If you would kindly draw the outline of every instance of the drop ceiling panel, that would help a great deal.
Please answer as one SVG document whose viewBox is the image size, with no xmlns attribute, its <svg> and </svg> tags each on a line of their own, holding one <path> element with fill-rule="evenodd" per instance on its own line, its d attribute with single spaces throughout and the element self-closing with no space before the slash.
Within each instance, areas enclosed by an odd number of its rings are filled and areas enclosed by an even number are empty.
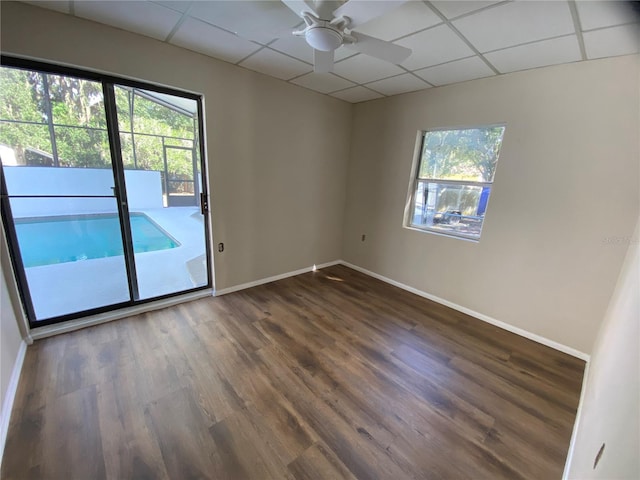
<svg viewBox="0 0 640 480">
<path fill-rule="evenodd" d="M 313 49 L 309 46 L 304 38 L 291 35 L 279 39 L 269 45 L 270 48 L 289 55 L 301 60 L 313 64 Z M 337 61 L 354 55 L 357 53 L 344 48 L 340 48 L 335 51 L 334 60 Z"/>
<path fill-rule="evenodd" d="M 312 71 L 313 67 L 296 59 L 292 58 L 280 53 L 264 48 L 240 63 L 239 65 L 280 79 L 287 80 L 303 74 Z"/>
<path fill-rule="evenodd" d="M 481 58 L 476 56 L 459 60 L 445 64 L 427 68 L 414 72 L 419 76 L 435 86 L 439 86 L 486 77 L 494 75 L 494 73 Z"/>
<path fill-rule="evenodd" d="M 278 37 L 285 32 L 290 31 L 302 20 L 282 3 L 278 1 L 246 1 L 194 1 L 189 15 L 230 31 L 246 38 L 264 43 Z"/>
<path fill-rule="evenodd" d="M 637 18 L 627 1 L 620 1 L 611 0 L 607 1 L 595 1 L 577 2 L 577 6 L 582 30 L 588 30 L 605 27 L 620 25 L 635 22 Z"/>
<path fill-rule="evenodd" d="M 517 1 L 496 6 L 454 21 L 454 25 L 481 53 L 557 36 L 574 33 L 574 26 L 568 3 L 564 1 Z"/>
<path fill-rule="evenodd" d="M 290 81 L 292 83 L 323 93 L 328 93 L 344 89 L 355 86 L 354 83 L 336 76 L 330 73 L 316 73 L 312 72 Z"/>
<path fill-rule="evenodd" d="M 440 25 L 422 32 L 412 35 L 396 42 L 393 42 L 412 49 L 412 54 L 401 64 L 411 70 L 422 68 L 455 60 L 475 54 L 461 39 L 453 30 L 446 25 Z"/>
<path fill-rule="evenodd" d="M 578 61 L 581 60 L 581 55 L 578 42 L 575 34 L 570 36 L 553 39 L 510 48 L 486 54 L 485 56 L 500 72 L 505 73 L 545 66 Z"/>
<path fill-rule="evenodd" d="M 367 84 L 367 87 L 388 96 L 424 89 L 429 88 L 430 85 L 410 73 L 406 73 L 398 76 L 381 80 Z"/>
<path fill-rule="evenodd" d="M 171 39 L 171 43 L 201 53 L 230 62 L 235 63 L 261 48 L 260 45 L 256 44 L 198 20 L 187 18 L 180 27 Z"/>
<path fill-rule="evenodd" d="M 438 86 L 496 74 L 476 53 L 480 52 L 502 73 L 581 60 L 577 34 L 583 35 L 587 59 L 638 53 L 639 18 L 624 0 L 506 0 L 500 1 L 468 0 L 412 0 L 397 4 L 384 15 L 360 26 L 357 31 L 410 48 L 413 54 L 399 67 L 342 47 L 335 51 L 335 74 L 312 74 L 313 52 L 303 39 L 291 36 L 291 32 L 303 25 L 300 18 L 278 0 L 199 0 L 103 1 L 99 0 L 53 1 L 24 0 L 26 3 L 95 21 L 147 36 L 235 64 L 242 62 L 242 66 L 324 93 L 353 102 L 362 101 L 372 95 L 369 86 L 383 95 L 393 95 L 434 85 Z M 330 12 L 345 2 L 325 0 L 323 5 Z M 575 24 L 569 7 L 575 1 L 577 15 Z M 583 32 L 575 32 L 576 23 Z"/>
<path fill-rule="evenodd" d="M 403 70 L 397 66 L 392 64 L 366 55 L 361 54 L 347 59 L 335 64 L 334 69 L 335 73 L 352 81 L 358 83 L 363 83 L 403 73 Z"/>
<path fill-rule="evenodd" d="M 639 35 L 640 32 L 637 25 L 627 25 L 586 32 L 583 35 L 586 51 L 588 59 L 593 59 L 606 57 L 638 53 L 640 40 Z"/>
<path fill-rule="evenodd" d="M 444 0 L 446 1 L 435 1 L 431 2 L 439 11 L 449 19 L 451 19 L 483 8 L 493 4 L 500 3 L 496 1 L 466 1 L 462 0 L 458 1 Z"/>
<path fill-rule="evenodd" d="M 410 1 L 382 16 L 372 20 L 356 28 L 355 31 L 386 40 L 392 40 L 415 32 L 437 24 L 441 23 L 441 19 L 424 3 L 416 1 Z"/>
<path fill-rule="evenodd" d="M 333 96 L 352 103 L 357 103 L 383 97 L 379 94 L 367 88 L 360 86 L 355 87 L 351 88 L 330 94 Z"/>
<path fill-rule="evenodd" d="M 182 16 L 179 12 L 170 9 L 150 2 L 134 1 L 98 1 L 80 2 L 76 1 L 73 6 L 76 15 L 84 18 L 155 38 L 161 40 L 165 39 Z"/>
</svg>

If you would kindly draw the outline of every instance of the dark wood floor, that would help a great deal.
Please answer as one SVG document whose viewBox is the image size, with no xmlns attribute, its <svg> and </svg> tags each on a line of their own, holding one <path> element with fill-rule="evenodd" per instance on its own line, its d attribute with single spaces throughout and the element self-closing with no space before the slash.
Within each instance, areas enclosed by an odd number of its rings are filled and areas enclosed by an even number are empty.
<svg viewBox="0 0 640 480">
<path fill-rule="evenodd" d="M 406 478 L 541 479 L 561 478 L 582 383 L 583 362 L 343 267 L 337 266 L 217 298 L 208 298 L 37 342 L 28 349 L 13 412 L 1 474 L 3 479 L 196 479 L 402 479 Z"/>
</svg>

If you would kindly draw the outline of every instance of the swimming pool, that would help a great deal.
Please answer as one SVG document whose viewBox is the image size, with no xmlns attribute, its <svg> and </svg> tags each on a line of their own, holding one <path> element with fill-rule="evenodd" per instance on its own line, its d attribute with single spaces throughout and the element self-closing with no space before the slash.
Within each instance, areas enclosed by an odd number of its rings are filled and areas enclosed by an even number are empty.
<svg viewBox="0 0 640 480">
<path fill-rule="evenodd" d="M 15 220 L 15 226 L 23 263 L 25 268 L 123 255 L 119 217 L 115 214 L 83 215 L 29 218 Z M 139 253 L 170 249 L 180 246 L 179 242 L 173 238 L 146 215 L 142 213 L 130 213 L 134 252 Z"/>
</svg>

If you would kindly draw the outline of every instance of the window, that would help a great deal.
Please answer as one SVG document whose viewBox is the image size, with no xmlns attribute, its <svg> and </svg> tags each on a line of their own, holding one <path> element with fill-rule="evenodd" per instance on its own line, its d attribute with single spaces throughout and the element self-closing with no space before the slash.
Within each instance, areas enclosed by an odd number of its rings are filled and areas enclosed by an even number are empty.
<svg viewBox="0 0 640 480">
<path fill-rule="evenodd" d="M 470 239 L 479 239 L 487 207 L 505 129 L 505 125 L 495 125 L 485 127 L 428 131 L 421 134 L 421 147 L 415 162 L 416 169 L 410 190 L 411 200 L 406 220 L 406 226 L 443 234 Z"/>
</svg>

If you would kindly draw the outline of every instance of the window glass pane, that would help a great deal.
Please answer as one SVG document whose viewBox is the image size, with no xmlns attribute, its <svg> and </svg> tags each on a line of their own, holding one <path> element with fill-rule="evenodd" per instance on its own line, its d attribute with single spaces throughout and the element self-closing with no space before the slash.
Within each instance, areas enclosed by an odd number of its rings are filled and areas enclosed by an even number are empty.
<svg viewBox="0 0 640 480">
<path fill-rule="evenodd" d="M 42 125 L 26 123 L 12 123 L 0 121 L 0 154 L 3 166 L 25 165 L 48 166 L 53 166 L 53 158 L 49 130 L 46 125 Z"/>
<path fill-rule="evenodd" d="M 169 103 L 173 103 L 177 101 L 186 103 L 185 107 L 195 108 L 195 100 L 181 99 L 176 100 L 178 97 L 160 94 L 156 92 L 151 92 L 136 90 L 134 102 L 134 129 L 135 133 L 143 133 L 184 138 L 193 138 L 193 117 L 179 112 L 174 109 L 165 106 L 158 102 L 165 101 Z M 170 97 L 167 101 L 166 97 Z"/>
<path fill-rule="evenodd" d="M 452 185 L 437 183 L 419 182 L 415 195 L 414 208 L 411 224 L 418 227 L 427 228 L 453 233 L 465 236 L 479 237 L 490 193 L 490 187 L 459 185 Z"/>
<path fill-rule="evenodd" d="M 166 148 L 167 164 L 167 169 L 169 176 L 169 180 L 193 180 L 193 151 L 191 150 L 171 148 Z"/>
<path fill-rule="evenodd" d="M 112 198 L 59 198 L 12 198 L 10 202 L 22 262 L 37 321 L 127 301 L 130 300 L 116 200 Z M 69 169 L 47 168 L 48 172 L 68 172 Z M 21 167 L 21 171 L 38 170 Z"/>
<path fill-rule="evenodd" d="M 119 128 L 120 131 L 130 132 L 132 128 L 130 112 L 131 102 L 131 95 L 132 97 L 131 89 L 116 86 L 115 90 L 117 115 Z"/>
<path fill-rule="evenodd" d="M 190 149 L 193 148 L 193 140 L 188 140 L 179 138 L 171 137 L 165 137 L 165 145 L 170 146 L 178 146 L 188 148 Z"/>
<path fill-rule="evenodd" d="M 163 153 L 162 138 L 157 136 L 139 135 L 135 135 L 135 147 L 137 163 L 137 169 L 148 170 L 164 171 L 164 158 Z"/>
<path fill-rule="evenodd" d="M 123 163 L 125 169 L 135 169 L 136 167 L 134 159 L 133 150 L 132 135 L 127 133 L 120 133 L 121 152 Z"/>
<path fill-rule="evenodd" d="M 39 73 L 26 70 L 21 70 L 5 67 L 0 68 L 0 119 L 5 120 L 12 120 L 30 122 L 46 123 L 42 77 Z M 2 124 L 4 129 L 6 124 Z"/>
<path fill-rule="evenodd" d="M 99 83 L 67 76 L 46 75 L 51 103 L 52 116 L 54 124 L 101 128 L 106 130 L 106 117 L 105 119 L 102 85 Z"/>
<path fill-rule="evenodd" d="M 111 161 L 107 130 L 103 130 L 55 126 L 55 134 L 60 167 L 89 168 L 111 168 Z"/>
<path fill-rule="evenodd" d="M 455 130 L 445 130 L 426 132 L 424 138 L 419 174 L 419 178 L 477 181 L 478 182 L 492 182 L 494 175 L 505 127 L 501 126 Z"/>
<path fill-rule="evenodd" d="M 169 181 L 168 183 L 169 193 L 172 195 L 194 195 L 194 182 L 190 181 Z"/>
</svg>

